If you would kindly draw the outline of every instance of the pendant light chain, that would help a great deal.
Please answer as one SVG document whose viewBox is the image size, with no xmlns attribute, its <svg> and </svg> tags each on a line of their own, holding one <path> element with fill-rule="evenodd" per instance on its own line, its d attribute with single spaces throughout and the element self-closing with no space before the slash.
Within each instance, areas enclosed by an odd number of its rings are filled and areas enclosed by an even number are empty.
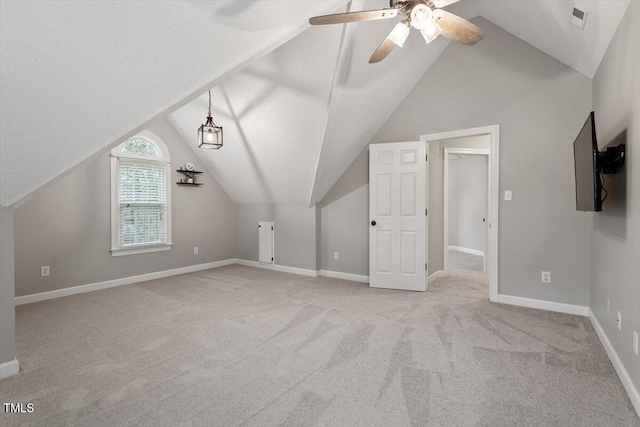
<svg viewBox="0 0 640 427">
<path fill-rule="evenodd" d="M 209 101 L 208 116 L 211 116 L 211 92 L 209 89 Z"/>
</svg>

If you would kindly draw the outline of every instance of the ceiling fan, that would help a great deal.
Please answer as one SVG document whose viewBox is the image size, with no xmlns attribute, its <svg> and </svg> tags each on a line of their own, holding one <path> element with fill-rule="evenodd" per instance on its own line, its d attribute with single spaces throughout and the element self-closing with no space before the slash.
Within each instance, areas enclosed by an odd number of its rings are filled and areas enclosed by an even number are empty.
<svg viewBox="0 0 640 427">
<path fill-rule="evenodd" d="M 402 47 L 410 33 L 412 27 L 420 31 L 427 44 L 431 42 L 441 35 L 467 45 L 474 45 L 485 37 L 481 28 L 466 20 L 456 15 L 441 9 L 441 8 L 460 0 L 390 0 L 390 7 L 385 9 L 343 13 L 313 17 L 309 20 L 311 25 L 322 25 L 386 19 L 394 18 L 399 15 L 405 18 L 397 24 L 386 38 L 377 48 L 369 60 L 369 64 L 382 61 L 392 50 L 396 45 Z"/>
</svg>

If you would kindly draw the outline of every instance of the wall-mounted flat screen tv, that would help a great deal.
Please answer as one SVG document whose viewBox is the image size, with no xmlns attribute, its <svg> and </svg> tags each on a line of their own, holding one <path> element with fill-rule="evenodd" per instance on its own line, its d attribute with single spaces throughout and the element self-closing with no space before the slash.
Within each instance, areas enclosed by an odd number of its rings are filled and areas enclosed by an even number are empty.
<svg viewBox="0 0 640 427">
<path fill-rule="evenodd" d="M 602 184 L 598 164 L 598 159 L 599 153 L 597 144 L 595 127 L 594 112 L 591 112 L 581 131 L 574 142 L 575 177 L 576 195 L 576 208 L 580 211 L 594 211 L 598 212 L 602 210 Z"/>
</svg>

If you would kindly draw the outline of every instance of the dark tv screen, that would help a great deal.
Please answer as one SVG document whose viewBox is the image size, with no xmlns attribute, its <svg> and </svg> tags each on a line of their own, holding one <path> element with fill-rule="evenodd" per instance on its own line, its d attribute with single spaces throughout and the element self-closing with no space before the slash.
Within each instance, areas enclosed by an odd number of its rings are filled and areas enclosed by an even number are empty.
<svg viewBox="0 0 640 427">
<path fill-rule="evenodd" d="M 602 206 L 601 197 L 602 187 L 597 163 L 598 153 L 598 149 L 595 130 L 594 112 L 591 112 L 581 131 L 574 142 L 575 179 L 576 189 L 576 208 L 580 211 L 602 211 Z"/>
</svg>

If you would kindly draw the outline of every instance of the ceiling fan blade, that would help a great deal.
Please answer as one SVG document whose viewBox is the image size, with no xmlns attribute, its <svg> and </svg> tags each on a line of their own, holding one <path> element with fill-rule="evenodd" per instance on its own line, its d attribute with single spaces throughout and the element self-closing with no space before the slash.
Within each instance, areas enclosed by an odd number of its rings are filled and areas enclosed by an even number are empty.
<svg viewBox="0 0 640 427">
<path fill-rule="evenodd" d="M 461 0 L 432 0 L 433 5 L 437 8 L 442 8 L 454 3 L 455 3 Z"/>
<path fill-rule="evenodd" d="M 398 16 L 398 9 L 392 8 L 376 10 L 344 13 L 312 17 L 309 21 L 311 25 L 322 25 L 331 24 L 348 23 L 353 22 L 386 19 L 392 18 Z"/>
<path fill-rule="evenodd" d="M 466 45 L 474 45 L 485 37 L 482 29 L 474 24 L 458 16 L 441 9 L 435 9 L 433 12 L 434 20 L 443 30 L 441 34 L 442 35 Z"/>
<path fill-rule="evenodd" d="M 376 63 L 381 61 L 386 58 L 396 45 L 389 38 L 385 38 L 382 42 L 377 48 L 369 59 L 369 63 Z"/>
</svg>

